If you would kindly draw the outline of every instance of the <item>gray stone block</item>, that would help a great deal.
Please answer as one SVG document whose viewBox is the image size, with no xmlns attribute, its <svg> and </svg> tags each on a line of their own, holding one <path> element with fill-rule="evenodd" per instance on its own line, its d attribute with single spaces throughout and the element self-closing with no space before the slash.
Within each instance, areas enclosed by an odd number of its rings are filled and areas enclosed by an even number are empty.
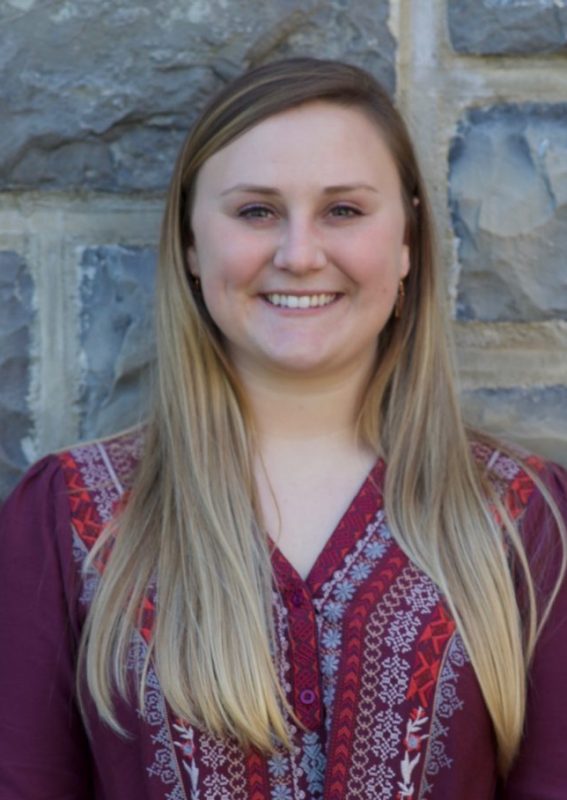
<svg viewBox="0 0 567 800">
<path fill-rule="evenodd" d="M 479 389 L 463 393 L 462 399 L 464 411 L 467 419 L 478 428 L 489 431 L 510 441 L 518 443 L 530 451 L 561 463 L 567 467 L 567 386 L 559 386 L 533 388 Z"/>
<path fill-rule="evenodd" d="M 370 69 L 393 91 L 395 78 L 395 44 L 388 27 L 389 0 L 377 0 L 370 5 L 364 0 L 327 0 L 323 3 L 280 0 L 264 3 L 248 0 L 227 6 L 226 0 L 162 0 L 157 4 L 135 0 L 70 0 L 60 3 L 26 0 L 25 4 L 11 1 L 0 9 L 0 24 L 2 30 L 0 100 L 3 116 L 0 143 L 0 189 L 33 187 L 50 188 L 78 187 L 109 191 L 162 190 L 167 185 L 178 148 L 197 112 L 224 82 L 250 66 L 293 55 L 340 57 Z"/>
<path fill-rule="evenodd" d="M 148 368 L 154 355 L 153 326 L 153 304 L 156 252 L 149 248 L 131 248 L 112 245 L 83 249 L 80 261 L 81 278 L 80 295 L 82 307 L 80 319 L 83 377 L 80 399 L 80 436 L 87 439 L 99 437 L 135 424 L 142 418 L 146 406 L 148 386 Z"/>
<path fill-rule="evenodd" d="M 456 51 L 469 54 L 489 55 L 510 54 L 551 53 L 567 49 L 567 4 L 562 0 L 448 0 L 448 20 L 451 42 Z"/>
<path fill-rule="evenodd" d="M 33 431 L 32 418 L 28 403 L 30 384 L 30 360 L 31 328 L 34 319 L 33 302 L 33 283 L 25 261 L 20 255 L 12 251 L 0 251 L 0 475 L 0 501 L 13 486 L 28 463 L 25 452 L 26 443 Z"/>
<path fill-rule="evenodd" d="M 462 320 L 511 321 L 549 320 L 567 317 L 567 271 L 565 267 L 567 248 L 567 104 L 547 104 L 506 105 L 471 110 L 460 125 L 450 151 L 449 199 L 455 233 L 458 239 L 458 259 L 461 267 L 457 301 L 457 317 Z"/>
</svg>

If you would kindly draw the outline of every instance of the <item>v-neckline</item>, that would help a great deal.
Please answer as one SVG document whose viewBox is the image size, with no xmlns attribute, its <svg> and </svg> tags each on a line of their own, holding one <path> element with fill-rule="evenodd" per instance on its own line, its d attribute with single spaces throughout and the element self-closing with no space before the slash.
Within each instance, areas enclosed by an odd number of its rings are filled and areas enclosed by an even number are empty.
<svg viewBox="0 0 567 800">
<path fill-rule="evenodd" d="M 385 468 L 385 464 L 382 458 L 378 458 L 357 491 L 334 529 L 329 536 L 314 562 L 305 580 L 272 539 L 271 541 L 273 566 L 278 585 L 282 588 L 287 585 L 304 585 L 312 597 L 318 593 L 323 585 L 340 567 L 345 557 L 353 548 L 364 533 L 368 524 L 374 517 L 383 504 L 382 490 Z"/>
</svg>

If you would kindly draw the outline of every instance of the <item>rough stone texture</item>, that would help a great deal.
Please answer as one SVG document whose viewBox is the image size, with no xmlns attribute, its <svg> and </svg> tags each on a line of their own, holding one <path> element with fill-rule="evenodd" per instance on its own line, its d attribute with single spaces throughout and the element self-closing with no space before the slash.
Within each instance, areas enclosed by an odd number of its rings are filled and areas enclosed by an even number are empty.
<svg viewBox="0 0 567 800">
<path fill-rule="evenodd" d="M 527 321 L 560 318 L 567 316 L 567 272 L 565 268 L 567 248 L 567 104 L 498 105 L 487 109 L 472 109 L 461 123 L 450 153 L 450 183 L 449 194 L 455 234 L 458 238 L 458 257 L 461 268 L 457 301 L 457 318 L 464 320 L 520 320 Z"/>
<path fill-rule="evenodd" d="M 567 386 L 561 385 L 539 388 L 480 389 L 464 393 L 462 398 L 467 419 L 474 425 L 504 437 L 509 441 L 517 442 L 530 451 L 540 454 L 567 466 Z"/>
<path fill-rule="evenodd" d="M 147 397 L 148 367 L 153 357 L 153 334 L 152 313 L 156 255 L 155 250 L 148 248 L 129 248 L 118 246 L 105 246 L 83 249 L 80 261 L 81 279 L 80 296 L 82 306 L 80 332 L 84 358 L 81 398 L 81 438 L 95 438 L 137 423 L 143 414 Z"/>
<path fill-rule="evenodd" d="M 567 3 L 563 0 L 448 0 L 448 19 L 451 42 L 457 52 L 472 54 L 512 54 L 549 53 L 567 49 Z"/>
<path fill-rule="evenodd" d="M 553 321 L 517 324 L 499 322 L 495 323 L 465 322 L 454 326 L 455 341 L 457 346 L 457 360 L 459 367 L 459 382 L 463 389 L 473 389 L 479 386 L 490 388 L 507 388 L 511 386 L 524 386 L 528 380 L 532 385 L 546 386 L 562 384 L 567 385 L 567 319 Z"/>
<path fill-rule="evenodd" d="M 199 109 L 217 88 L 247 67 L 295 54 L 339 57 L 368 68 L 392 90 L 395 82 L 395 44 L 387 25 L 389 0 L 324 0 L 273 0 L 267 3 L 220 0 L 158 0 L 154 2 L 135 0 L 59 0 L 5 0 L 0 11 L 0 67 L 3 77 L 0 87 L 0 105 L 3 115 L 0 149 L 0 189 L 77 187 L 111 191 L 160 190 L 167 184 L 179 144 Z"/>
<path fill-rule="evenodd" d="M 285 56 L 303 54 L 338 57 L 366 66 L 392 89 L 397 83 L 398 99 L 413 126 L 424 160 L 448 267 L 457 242 L 458 256 L 449 272 L 459 320 L 456 324 L 460 380 L 469 416 L 567 464 L 567 313 L 566 270 L 567 234 L 567 97 L 565 93 L 565 0 L 441 0 L 427 3 L 399 0 L 275 0 L 268 2 L 209 0 L 0 0 L 0 117 L 0 495 L 34 456 L 83 438 L 101 436 L 136 421 L 151 356 L 150 301 L 161 199 L 181 138 L 213 90 L 247 67 Z M 447 46 L 447 15 L 455 45 L 461 52 L 520 53 L 520 58 L 464 57 Z M 463 114 L 450 151 L 450 222 L 446 201 L 447 147 Z M 531 57 L 546 50 L 556 55 Z"/>
<path fill-rule="evenodd" d="M 26 443 L 32 433 L 32 421 L 27 399 L 30 385 L 29 367 L 30 363 L 31 326 L 34 318 L 33 305 L 33 284 L 26 263 L 20 255 L 12 251 L 0 251 L 0 413 L 1 421 L 0 454 L 0 500 L 15 483 L 21 471 L 29 463 L 25 453 Z"/>
</svg>

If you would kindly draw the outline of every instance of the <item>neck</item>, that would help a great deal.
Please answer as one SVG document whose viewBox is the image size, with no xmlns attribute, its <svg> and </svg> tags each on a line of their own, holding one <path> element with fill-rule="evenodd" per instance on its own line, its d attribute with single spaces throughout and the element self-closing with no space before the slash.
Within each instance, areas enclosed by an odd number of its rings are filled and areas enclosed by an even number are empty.
<svg viewBox="0 0 567 800">
<path fill-rule="evenodd" d="M 368 371 L 345 370 L 345 375 L 324 376 L 256 374 L 240 368 L 239 373 L 249 400 L 261 448 L 285 448 L 286 443 L 294 447 L 312 447 L 318 442 L 337 446 L 354 443 L 356 422 L 361 398 L 368 379 Z"/>
</svg>

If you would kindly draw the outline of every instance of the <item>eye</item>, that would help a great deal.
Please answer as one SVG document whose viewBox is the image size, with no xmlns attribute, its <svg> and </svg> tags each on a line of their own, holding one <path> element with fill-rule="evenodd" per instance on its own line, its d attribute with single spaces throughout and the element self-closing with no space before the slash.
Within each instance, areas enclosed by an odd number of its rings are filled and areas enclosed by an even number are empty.
<svg viewBox="0 0 567 800">
<path fill-rule="evenodd" d="M 259 204 L 255 204 L 251 205 L 248 205 L 238 210 L 237 215 L 239 218 L 253 220 L 266 220 L 271 218 L 274 216 L 274 212 L 270 207 Z"/>
<path fill-rule="evenodd" d="M 330 215 L 337 218 L 351 218 L 361 216 L 362 212 L 357 208 L 353 206 L 345 204 L 337 204 L 332 207 L 329 211 Z"/>
</svg>

